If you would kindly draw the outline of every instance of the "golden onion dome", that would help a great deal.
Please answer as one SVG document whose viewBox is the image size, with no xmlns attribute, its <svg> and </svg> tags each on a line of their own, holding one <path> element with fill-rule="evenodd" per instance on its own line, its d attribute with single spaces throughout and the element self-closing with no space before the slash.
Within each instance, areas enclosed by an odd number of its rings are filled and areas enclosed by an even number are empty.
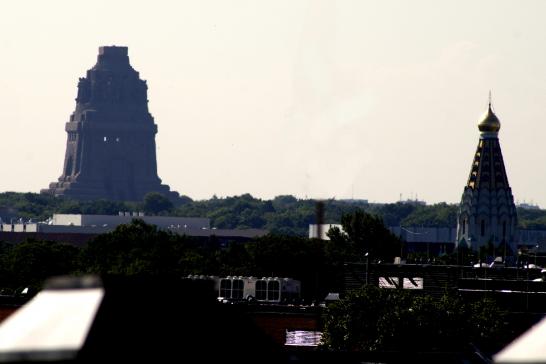
<svg viewBox="0 0 546 364">
<path fill-rule="evenodd" d="M 478 127 L 481 132 L 498 132 L 500 129 L 500 122 L 499 120 L 492 110 L 491 105 L 491 103 L 489 103 L 488 109 L 483 115 L 480 119 L 479 124 L 478 122 Z"/>
</svg>

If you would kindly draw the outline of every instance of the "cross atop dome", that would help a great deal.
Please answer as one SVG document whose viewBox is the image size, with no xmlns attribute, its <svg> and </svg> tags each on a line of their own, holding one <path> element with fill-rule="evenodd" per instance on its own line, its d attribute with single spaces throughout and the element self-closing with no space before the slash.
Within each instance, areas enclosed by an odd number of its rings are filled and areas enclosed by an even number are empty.
<svg viewBox="0 0 546 364">
<path fill-rule="evenodd" d="M 489 94 L 489 100 L 488 109 L 482 116 L 479 121 L 478 126 L 480 132 L 485 133 L 497 133 L 500 129 L 501 124 L 498 118 L 495 114 L 492 109 L 491 92 Z"/>
</svg>

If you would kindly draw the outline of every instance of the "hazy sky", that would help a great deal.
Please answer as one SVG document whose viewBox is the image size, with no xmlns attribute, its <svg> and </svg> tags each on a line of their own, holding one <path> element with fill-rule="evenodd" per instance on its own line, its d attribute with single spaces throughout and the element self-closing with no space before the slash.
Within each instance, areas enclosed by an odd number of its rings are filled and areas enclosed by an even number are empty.
<svg viewBox="0 0 546 364">
<path fill-rule="evenodd" d="M 99 45 L 128 46 L 131 63 L 149 85 L 149 107 L 159 129 L 156 139 L 159 177 L 172 188 L 195 199 L 250 193 L 262 199 L 284 194 L 313 198 L 358 198 L 389 202 L 416 196 L 429 202 L 459 202 L 479 137 L 477 121 L 486 108 L 488 91 L 492 89 L 494 108 L 502 124 L 500 138 L 509 179 L 515 198 L 546 206 L 546 37 L 546 1 L 404 1 L 305 1 L 287 0 L 255 1 L 72 1 L 5 1 L 0 7 L 0 112 L 2 169 L 0 191 L 39 191 L 61 175 L 66 139 L 64 126 L 75 106 L 78 79 L 95 64 Z"/>
</svg>

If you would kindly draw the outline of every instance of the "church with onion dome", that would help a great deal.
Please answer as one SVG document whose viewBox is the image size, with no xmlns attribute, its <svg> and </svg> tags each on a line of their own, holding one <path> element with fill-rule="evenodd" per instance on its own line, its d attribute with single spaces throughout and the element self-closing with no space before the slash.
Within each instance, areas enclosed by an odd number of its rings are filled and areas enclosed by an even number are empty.
<svg viewBox="0 0 546 364">
<path fill-rule="evenodd" d="M 463 192 L 457 216 L 457 238 L 456 245 L 466 244 L 468 248 L 475 250 L 492 243 L 497 249 L 501 248 L 507 254 L 514 251 L 517 233 L 517 215 L 514 200 L 508 179 L 498 136 L 501 124 L 498 118 L 493 111 L 490 99 L 488 108 L 478 123 L 480 134 L 478 145 L 473 159 L 469 177 Z"/>
</svg>

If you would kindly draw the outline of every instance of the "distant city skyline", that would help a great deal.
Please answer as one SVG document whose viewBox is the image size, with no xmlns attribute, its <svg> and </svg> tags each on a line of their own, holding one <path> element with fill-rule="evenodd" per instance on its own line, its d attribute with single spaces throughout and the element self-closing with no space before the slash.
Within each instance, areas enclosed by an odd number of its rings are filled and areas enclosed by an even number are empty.
<svg viewBox="0 0 546 364">
<path fill-rule="evenodd" d="M 0 191 L 36 192 L 60 176 L 66 143 L 64 126 L 75 106 L 78 78 L 95 63 L 98 47 L 110 45 L 128 46 L 131 63 L 148 85 L 149 108 L 159 129 L 156 139 L 159 176 L 173 189 L 194 199 L 249 194 L 262 199 L 287 194 L 303 198 L 367 199 L 371 202 L 393 202 L 415 196 L 429 203 L 459 203 L 479 136 L 477 122 L 487 107 L 488 93 L 492 89 L 494 109 L 502 124 L 499 137 L 514 198 L 546 207 L 546 177 L 544 140 L 546 107 L 546 51 L 542 49 L 546 36 L 546 3 L 539 1 L 424 1 L 277 1 L 273 2 L 223 1 L 180 2 L 172 1 L 141 2 L 117 1 L 74 2 L 62 0 L 53 3 L 36 1 L 6 3 L 0 15 L 0 122 L 2 126 L 1 152 L 3 169 Z"/>
</svg>

